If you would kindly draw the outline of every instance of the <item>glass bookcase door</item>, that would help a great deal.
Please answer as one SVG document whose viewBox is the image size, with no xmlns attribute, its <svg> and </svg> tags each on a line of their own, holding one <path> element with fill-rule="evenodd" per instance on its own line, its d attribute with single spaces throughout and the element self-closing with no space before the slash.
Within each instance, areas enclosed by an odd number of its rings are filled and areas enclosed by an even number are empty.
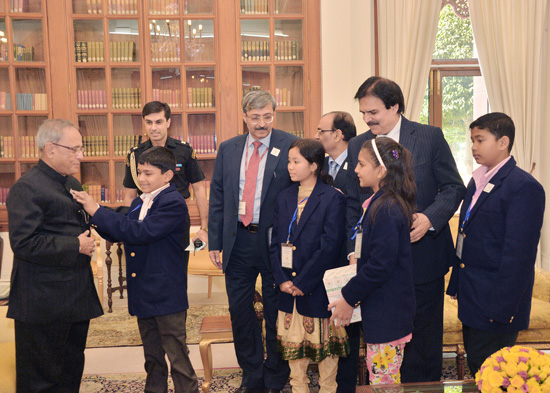
<svg viewBox="0 0 550 393">
<path fill-rule="evenodd" d="M 15 68 L 16 84 L 16 107 L 18 111 L 25 110 L 29 110 L 44 111 L 48 110 L 48 105 L 45 70 L 42 68 Z"/>
<path fill-rule="evenodd" d="M 179 15 L 179 7 L 178 0 L 149 0 L 149 15 Z"/>
<path fill-rule="evenodd" d="M 302 20 L 274 20 L 275 54 L 275 61 L 295 61 L 303 59 L 302 41 L 303 37 L 302 28 Z"/>
<path fill-rule="evenodd" d="M 12 19 L 12 32 L 14 52 L 14 61 L 21 62 L 44 62 L 44 52 L 43 25 L 41 19 Z"/>
<path fill-rule="evenodd" d="M 0 63 L 4 62 L 8 62 L 9 58 L 9 52 L 6 25 L 5 20 L 4 18 L 0 18 Z"/>
<path fill-rule="evenodd" d="M 151 62 L 180 62 L 180 27 L 179 20 L 151 20 L 149 24 L 151 52 Z"/>
<path fill-rule="evenodd" d="M 193 147 L 197 154 L 215 154 L 217 149 L 216 126 L 216 115 L 212 113 L 213 114 L 188 114 L 188 142 Z"/>
<path fill-rule="evenodd" d="M 75 62 L 80 63 L 105 62 L 104 34 L 102 20 L 74 20 L 73 25 L 75 49 Z"/>
<path fill-rule="evenodd" d="M 120 20 L 112 19 L 109 22 L 109 58 L 111 62 L 139 62 L 140 58 L 139 39 L 140 41 L 139 33 L 138 20 L 130 19 L 124 19 Z"/>
<path fill-rule="evenodd" d="M 284 107 L 289 106 L 304 106 L 303 97 L 304 79 L 302 66 L 276 66 L 276 72 L 275 83 L 276 87 L 274 96 L 277 102 L 278 106 Z"/>
<path fill-rule="evenodd" d="M 107 109 L 107 103 L 105 77 L 105 70 L 102 68 L 80 68 L 76 70 L 77 84 L 77 108 L 80 110 L 103 110 Z"/>
<path fill-rule="evenodd" d="M 263 62 L 271 60 L 270 53 L 270 23 L 268 19 L 243 19 L 241 22 L 241 61 L 246 62 Z"/>
<path fill-rule="evenodd" d="M 282 112 L 276 111 L 276 128 L 281 129 L 288 132 L 293 134 L 303 139 L 305 135 L 304 130 L 304 112 Z"/>
<path fill-rule="evenodd" d="M 274 14 L 302 14 L 303 8 L 302 0 L 290 0 L 292 1 L 284 0 L 274 0 Z"/>
<path fill-rule="evenodd" d="M 10 187 L 14 184 L 15 180 L 15 174 L 13 166 L 13 163 L 7 164 L 9 163 L 0 163 L 0 204 L 5 206 L 7 196 L 9 192 Z"/>
<path fill-rule="evenodd" d="M 124 200 L 124 190 L 123 183 L 125 175 L 126 169 L 126 164 L 123 162 L 114 162 L 115 176 L 114 180 L 115 182 L 115 190 L 114 195 L 110 195 L 113 203 L 122 203 Z"/>
<path fill-rule="evenodd" d="M 10 6 L 10 11 L 14 13 L 38 13 L 42 12 L 42 4 L 41 0 L 9 0 Z"/>
<path fill-rule="evenodd" d="M 168 130 L 168 135 L 173 138 L 178 140 L 183 141 L 185 140 L 184 135 L 183 125 L 182 114 L 171 114 L 171 122 L 170 126 Z"/>
<path fill-rule="evenodd" d="M 72 6 L 73 14 L 103 14 L 102 4 L 101 0 L 96 0 L 94 1 L 90 0 L 86 1 L 78 0 L 72 0 Z"/>
<path fill-rule="evenodd" d="M 18 124 L 19 142 L 19 159 L 35 159 L 39 158 L 39 153 L 36 141 L 36 136 L 39 126 L 48 118 L 45 116 L 18 116 L 17 120 Z"/>
<path fill-rule="evenodd" d="M 183 2 L 184 14 L 201 14 L 206 15 L 214 13 L 213 5 L 214 1 L 212 0 L 184 0 Z"/>
<path fill-rule="evenodd" d="M 136 68 L 111 68 L 111 78 L 112 90 L 111 95 L 112 109 L 133 110 L 137 110 L 141 109 L 142 103 L 141 97 L 142 95 L 141 86 L 140 69 Z"/>
<path fill-rule="evenodd" d="M 270 67 L 242 67 L 242 89 L 243 97 L 249 90 L 255 90 L 262 89 L 270 92 Z"/>
<path fill-rule="evenodd" d="M 107 0 L 107 4 L 108 14 L 113 15 L 134 15 L 138 14 L 138 0 Z M 100 0 L 95 1 L 100 2 Z M 95 0 L 91 0 L 92 2 Z"/>
<path fill-rule="evenodd" d="M 96 201 L 104 203 L 111 203 L 111 195 L 108 181 L 109 177 L 109 162 L 82 162 L 80 166 L 81 178 L 81 182 L 85 191 L 87 191 Z"/>
<path fill-rule="evenodd" d="M 0 158 L 14 158 L 14 146 L 13 135 L 12 116 L 0 116 Z"/>
<path fill-rule="evenodd" d="M 11 102 L 10 83 L 9 72 L 8 68 L 0 68 L 0 111 L 7 111 L 11 110 Z"/>
<path fill-rule="evenodd" d="M 208 19 L 206 20 L 185 20 L 185 58 L 186 62 L 211 62 L 215 60 L 214 29 L 213 20 Z"/>
<path fill-rule="evenodd" d="M 241 15 L 265 15 L 269 14 L 269 0 L 240 0 L 240 11 Z"/>
<path fill-rule="evenodd" d="M 121 157 L 125 157 L 131 148 L 138 145 L 143 140 L 142 123 L 141 115 L 113 115 L 114 154 L 114 156 Z"/>
<path fill-rule="evenodd" d="M 84 157 L 100 157 L 109 155 L 108 128 L 107 116 L 103 115 L 80 115 L 78 118 L 78 125 L 81 131 L 83 141 L 84 153 Z"/>
<path fill-rule="evenodd" d="M 167 103 L 171 109 L 182 109 L 181 78 L 181 69 L 177 67 L 175 68 L 153 68 L 151 73 L 152 79 L 152 100 Z"/>
<path fill-rule="evenodd" d="M 186 100 L 188 108 L 216 108 L 215 97 L 215 74 L 214 67 L 188 67 L 186 70 L 186 89 L 187 95 Z"/>
</svg>

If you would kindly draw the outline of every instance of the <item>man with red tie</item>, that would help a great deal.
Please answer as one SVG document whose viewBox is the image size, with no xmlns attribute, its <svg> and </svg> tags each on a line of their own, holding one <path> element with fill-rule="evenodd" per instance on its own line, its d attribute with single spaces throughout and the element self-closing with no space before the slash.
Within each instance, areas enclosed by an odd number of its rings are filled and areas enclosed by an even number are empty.
<svg viewBox="0 0 550 393">
<path fill-rule="evenodd" d="M 275 393 L 283 389 L 289 374 L 289 367 L 277 351 L 276 324 L 277 315 L 275 287 L 268 256 L 268 249 L 273 218 L 273 208 L 277 194 L 292 184 L 287 170 L 289 145 L 298 137 L 272 127 L 277 103 L 268 91 L 254 90 L 246 94 L 242 101 L 243 118 L 249 132 L 224 141 L 219 147 L 211 183 L 208 228 L 210 257 L 214 265 L 224 271 L 233 331 L 234 344 L 238 362 L 243 371 L 243 379 L 237 393 Z M 263 310 L 265 323 L 267 356 L 264 361 L 262 333 L 256 318 L 253 303 L 256 279 L 260 273 L 262 281 Z"/>
</svg>

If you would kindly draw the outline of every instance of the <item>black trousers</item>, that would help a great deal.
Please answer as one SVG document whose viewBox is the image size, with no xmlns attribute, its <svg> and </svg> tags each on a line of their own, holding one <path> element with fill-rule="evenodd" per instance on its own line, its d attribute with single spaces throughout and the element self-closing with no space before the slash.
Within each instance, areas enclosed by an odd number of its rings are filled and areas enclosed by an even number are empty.
<svg viewBox="0 0 550 393">
<path fill-rule="evenodd" d="M 276 293 L 273 276 L 262 256 L 258 235 L 239 227 L 237 230 L 236 239 L 225 273 L 225 278 L 234 339 L 234 346 L 239 365 L 243 371 L 242 386 L 253 388 L 268 388 L 282 390 L 286 383 L 290 372 L 287 362 L 282 359 L 281 355 L 277 350 L 276 324 L 278 312 L 276 308 Z M 259 273 L 261 275 L 262 283 L 263 308 L 266 336 L 266 357 L 264 362 L 264 351 L 261 331 L 253 305 L 255 285 Z"/>
<path fill-rule="evenodd" d="M 42 324 L 28 323 L 15 320 L 16 360 L 16 380 L 17 392 L 28 393 L 40 392 L 45 393 L 78 393 L 84 368 L 84 353 L 89 325 L 89 320 L 75 323 L 58 323 Z"/>
<path fill-rule="evenodd" d="M 346 327 L 346 331 L 348 335 L 348 341 L 350 345 L 350 354 L 346 357 L 340 357 L 339 360 L 336 381 L 338 386 L 336 391 L 339 393 L 355 393 L 356 389 L 357 381 L 359 357 L 359 350 L 361 334 L 361 322 L 357 322 Z"/>
<path fill-rule="evenodd" d="M 514 346 L 516 343 L 518 332 L 510 333 L 495 333 L 483 331 L 464 325 L 463 326 L 463 336 L 468 365 L 473 377 L 481 367 L 484 361 L 495 352 L 505 347 Z"/>
<path fill-rule="evenodd" d="M 439 381 L 441 377 L 442 361 L 443 331 L 444 280 L 444 277 L 441 278 L 431 283 L 419 285 L 415 285 L 416 305 L 416 313 L 412 339 L 405 347 L 403 362 L 401 368 L 401 383 L 422 382 Z"/>
<path fill-rule="evenodd" d="M 145 359 L 145 369 L 147 373 L 145 392 L 158 393 L 166 393 L 168 389 L 167 381 L 168 375 L 168 368 L 165 358 L 167 354 L 171 366 L 170 370 L 176 393 L 183 393 L 196 392 L 198 388 L 198 380 L 189 357 L 189 351 L 186 341 L 186 322 L 187 310 L 181 312 L 148 318 L 138 318 L 138 325 L 143 344 Z"/>
</svg>

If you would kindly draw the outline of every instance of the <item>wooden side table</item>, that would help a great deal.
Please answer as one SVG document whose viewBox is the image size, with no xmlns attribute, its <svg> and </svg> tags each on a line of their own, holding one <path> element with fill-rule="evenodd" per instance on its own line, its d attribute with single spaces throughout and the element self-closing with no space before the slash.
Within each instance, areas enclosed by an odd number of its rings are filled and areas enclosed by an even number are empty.
<svg viewBox="0 0 550 393">
<path fill-rule="evenodd" d="M 208 393 L 209 391 L 212 377 L 212 357 L 211 344 L 218 342 L 231 342 L 233 339 L 231 321 L 229 315 L 225 315 L 221 316 L 204 316 L 199 332 L 202 336 L 199 344 L 199 348 L 204 370 L 205 379 L 202 385 L 202 389 L 204 393 Z"/>
</svg>

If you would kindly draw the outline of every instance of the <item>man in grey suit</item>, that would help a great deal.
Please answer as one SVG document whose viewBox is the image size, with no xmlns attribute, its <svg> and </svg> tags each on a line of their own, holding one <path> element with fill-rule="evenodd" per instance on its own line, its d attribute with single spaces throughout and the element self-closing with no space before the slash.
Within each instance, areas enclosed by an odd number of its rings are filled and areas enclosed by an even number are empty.
<svg viewBox="0 0 550 393">
<path fill-rule="evenodd" d="M 7 200 L 10 244 L 14 254 L 8 317 L 15 319 L 17 392 L 49 392 L 78 393 L 84 366 L 84 352 L 90 319 L 100 316 L 103 312 L 94 284 L 90 261 L 94 248 L 94 241 L 89 236 L 88 216 L 79 204 L 71 197 L 70 190 L 83 190 L 80 182 L 71 175 L 78 173 L 83 154 L 82 136 L 74 124 L 65 120 L 49 119 L 40 126 L 36 138 L 41 157 L 38 164 L 21 177 L 11 188 Z"/>
<path fill-rule="evenodd" d="M 224 271 L 236 353 L 239 364 L 243 371 L 243 380 L 237 393 L 251 393 L 278 392 L 285 386 L 289 373 L 288 365 L 277 351 L 276 326 L 277 313 L 276 304 L 276 291 L 268 257 L 269 236 L 273 222 L 273 209 L 278 193 L 292 184 L 287 170 L 289 145 L 297 138 L 291 134 L 272 128 L 277 101 L 267 92 L 262 90 L 253 90 L 246 94 L 242 101 L 243 118 L 249 132 L 224 141 L 219 147 L 211 183 L 208 228 L 210 257 L 214 265 Z M 261 274 L 262 284 L 263 310 L 265 323 L 267 356 L 264 361 L 262 333 L 257 321 L 253 304 L 257 274 Z"/>
<path fill-rule="evenodd" d="M 416 206 L 417 212 L 414 217 L 411 233 L 416 300 L 416 315 L 412 341 L 406 345 L 401 372 L 401 382 L 439 381 L 441 373 L 443 322 L 444 277 L 453 261 L 454 249 L 448 221 L 456 211 L 465 194 L 465 188 L 456 166 L 453 156 L 440 128 L 421 124 L 410 121 L 402 115 L 405 109 L 403 95 L 400 87 L 393 81 L 379 77 L 371 77 L 360 86 L 355 97 L 359 102 L 359 109 L 370 130 L 352 139 L 348 147 L 350 162 L 355 168 L 360 149 L 365 141 L 378 137 L 388 137 L 397 141 L 411 152 L 413 169 L 417 188 Z M 357 210 L 352 207 L 363 202 L 369 194 L 368 190 L 360 190 L 357 181 L 355 191 L 348 199 L 347 227 L 351 228 L 358 220 Z"/>
</svg>

